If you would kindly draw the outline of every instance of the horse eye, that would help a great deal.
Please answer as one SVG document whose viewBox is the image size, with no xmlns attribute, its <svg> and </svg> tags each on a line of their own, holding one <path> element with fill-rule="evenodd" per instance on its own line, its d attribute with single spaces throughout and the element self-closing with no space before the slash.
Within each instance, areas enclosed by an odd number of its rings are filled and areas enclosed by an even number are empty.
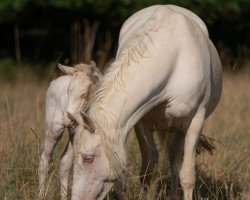
<svg viewBox="0 0 250 200">
<path fill-rule="evenodd" d="M 82 158 L 83 156 L 83 162 L 86 163 L 92 163 L 94 160 L 94 155 L 89 155 L 83 154 Z"/>
</svg>

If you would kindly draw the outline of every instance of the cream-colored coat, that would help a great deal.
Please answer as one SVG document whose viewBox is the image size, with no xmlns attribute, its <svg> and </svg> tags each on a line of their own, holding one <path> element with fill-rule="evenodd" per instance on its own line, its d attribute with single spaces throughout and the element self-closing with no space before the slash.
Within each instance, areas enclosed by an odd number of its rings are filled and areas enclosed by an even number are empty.
<svg viewBox="0 0 250 200">
<path fill-rule="evenodd" d="M 51 82 L 46 94 L 46 104 L 45 117 L 46 125 L 44 146 L 40 161 L 38 172 L 39 174 L 39 198 L 42 199 L 46 198 L 46 194 L 49 186 L 46 182 L 47 174 L 48 176 L 49 167 L 53 154 L 54 149 L 61 138 L 65 129 L 68 128 L 69 134 L 69 141 L 63 153 L 60 165 L 61 196 L 61 199 L 67 199 L 68 180 L 71 167 L 73 163 L 73 141 L 75 124 L 69 117 L 67 113 L 71 113 L 77 115 L 82 111 L 86 110 L 99 83 L 102 76 L 92 60 L 90 65 L 83 64 L 79 64 L 74 67 L 70 67 L 59 64 L 58 66 L 66 75 L 62 76 Z"/>
<path fill-rule="evenodd" d="M 74 177 L 72 193 L 72 200 L 83 200 L 102 199 L 110 187 L 112 181 L 121 175 L 126 165 L 126 157 L 124 146 L 127 135 L 130 129 L 139 122 L 137 130 L 145 133 L 153 128 L 157 131 L 163 132 L 167 130 L 173 134 L 170 144 L 170 151 L 171 171 L 174 176 L 172 181 L 176 182 L 180 177 L 180 182 L 184 192 L 184 200 L 191 200 L 195 181 L 195 150 L 205 119 L 213 112 L 220 98 L 222 85 L 222 76 L 220 60 L 217 51 L 209 38 L 206 27 L 200 18 L 185 9 L 171 5 L 153 6 L 142 10 L 131 16 L 123 25 L 120 36 L 118 52 L 115 60 L 106 74 L 86 116 L 79 122 L 80 126 L 76 128 L 77 135 L 75 144 L 76 158 L 74 168 Z M 146 124 L 148 128 L 140 130 L 140 123 Z"/>
</svg>

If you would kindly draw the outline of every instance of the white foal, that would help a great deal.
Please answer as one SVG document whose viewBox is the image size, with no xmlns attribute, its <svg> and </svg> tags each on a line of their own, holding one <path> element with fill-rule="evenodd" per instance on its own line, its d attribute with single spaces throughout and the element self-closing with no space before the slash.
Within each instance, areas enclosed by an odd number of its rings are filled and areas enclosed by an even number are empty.
<svg viewBox="0 0 250 200">
<path fill-rule="evenodd" d="M 97 68 L 93 60 L 90 65 L 83 64 L 79 64 L 74 67 L 70 67 L 59 64 L 58 66 L 66 75 L 62 76 L 51 82 L 46 95 L 46 126 L 44 146 L 43 152 L 41 156 L 38 173 L 39 173 L 39 198 L 46 198 L 46 180 L 48 173 L 50 161 L 51 162 L 54 149 L 61 137 L 65 129 L 68 128 L 69 136 L 69 140 L 61 158 L 60 167 L 61 195 L 62 199 L 67 199 L 68 179 L 73 160 L 73 150 L 74 124 L 67 112 L 72 113 L 76 115 L 86 110 L 99 83 L 102 76 L 100 72 Z"/>
</svg>

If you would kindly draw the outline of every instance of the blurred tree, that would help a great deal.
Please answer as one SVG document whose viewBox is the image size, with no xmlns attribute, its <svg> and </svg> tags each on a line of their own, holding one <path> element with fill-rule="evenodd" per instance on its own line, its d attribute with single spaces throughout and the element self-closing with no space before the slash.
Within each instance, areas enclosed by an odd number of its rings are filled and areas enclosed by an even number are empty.
<svg viewBox="0 0 250 200">
<path fill-rule="evenodd" d="M 220 44 L 225 47 L 229 47 L 237 52 L 238 46 L 246 46 L 249 50 L 250 44 L 250 0 L 155 0 L 0 0 L 0 26 L 5 28 L 11 26 L 15 33 L 16 58 L 18 61 L 18 53 L 26 43 L 18 45 L 20 31 L 21 37 L 28 36 L 42 36 L 51 35 L 53 31 L 55 36 L 52 40 L 59 49 L 63 46 L 65 52 L 69 51 L 64 48 L 71 49 L 71 61 L 75 63 L 80 61 L 84 61 L 88 62 L 93 57 L 100 61 L 101 65 L 104 65 L 116 45 L 116 39 L 121 25 L 129 16 L 138 10 L 151 5 L 158 4 L 173 4 L 182 6 L 194 12 L 202 18 L 208 26 L 210 36 L 215 43 Z M 40 50 L 46 42 L 41 39 L 36 51 L 38 55 Z M 32 29 L 32 31 L 24 31 L 28 28 Z M 4 51 L 0 49 L 0 56 Z M 42 55 L 45 57 L 50 55 Z"/>
</svg>

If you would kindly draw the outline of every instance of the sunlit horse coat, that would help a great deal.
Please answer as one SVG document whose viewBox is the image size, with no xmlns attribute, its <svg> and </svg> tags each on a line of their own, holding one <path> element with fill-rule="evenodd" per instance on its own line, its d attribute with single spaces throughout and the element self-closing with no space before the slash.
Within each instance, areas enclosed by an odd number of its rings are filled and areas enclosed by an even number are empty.
<svg viewBox="0 0 250 200">
<path fill-rule="evenodd" d="M 115 60 L 106 74 L 96 95 L 90 109 L 76 128 L 75 152 L 76 156 L 74 168 L 74 178 L 72 192 L 72 200 L 83 200 L 101 199 L 105 196 L 111 185 L 113 180 L 122 175 L 126 165 L 126 156 L 124 146 L 129 130 L 137 123 L 147 124 L 146 128 L 142 127 L 140 131 L 146 133 L 153 130 L 165 132 L 166 130 L 172 134 L 172 140 L 170 144 L 170 160 L 172 176 L 172 182 L 178 183 L 178 176 L 184 192 L 184 200 L 191 200 L 195 181 L 195 150 L 205 119 L 213 112 L 220 98 L 222 85 L 222 76 L 220 60 L 217 51 L 209 38 L 206 27 L 200 18 L 188 10 L 176 6 L 167 5 L 163 6 L 154 6 L 141 10 L 130 17 L 124 24 L 121 30 L 118 52 Z"/>
</svg>

